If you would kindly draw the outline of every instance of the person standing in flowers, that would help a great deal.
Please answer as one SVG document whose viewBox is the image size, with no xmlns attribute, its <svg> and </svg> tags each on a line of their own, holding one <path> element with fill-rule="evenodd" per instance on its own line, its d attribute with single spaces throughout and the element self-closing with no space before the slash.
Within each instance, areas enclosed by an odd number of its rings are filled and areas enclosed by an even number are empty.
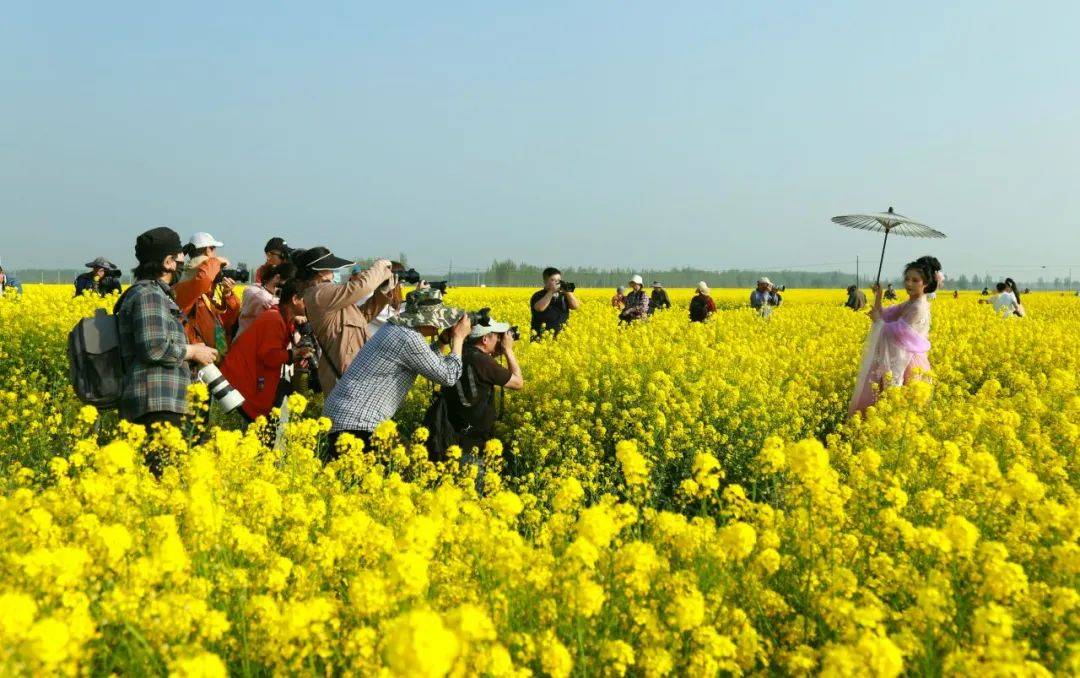
<svg viewBox="0 0 1080 678">
<path fill-rule="evenodd" d="M 710 297 L 710 291 L 707 285 L 704 281 L 700 281 L 696 288 L 695 295 L 690 302 L 689 307 L 690 322 L 704 322 L 710 315 L 716 311 L 715 301 Z"/>
<path fill-rule="evenodd" d="M 215 349 L 202 343 L 189 343 L 181 320 L 182 314 L 169 285 L 182 259 L 180 238 L 171 228 L 159 227 L 137 236 L 135 249 L 138 266 L 133 270 L 135 282 L 117 302 L 114 311 L 117 317 L 121 355 L 124 368 L 119 413 L 124 420 L 149 427 L 166 423 L 179 427 L 188 410 L 187 389 L 191 379 L 189 362 L 199 365 L 211 364 L 218 355 Z M 146 460 L 153 473 L 160 475 L 160 460 L 155 457 Z"/>
<path fill-rule="evenodd" d="M 612 307 L 621 311 L 625 305 L 626 301 L 625 288 L 621 286 L 616 288 L 615 295 L 612 297 L 611 302 Z"/>
<path fill-rule="evenodd" d="M 561 271 L 553 266 L 543 270 L 544 287 L 533 294 L 530 300 L 531 320 L 530 324 L 534 341 L 544 336 L 545 332 L 551 332 L 553 337 L 557 337 L 569 319 L 570 311 L 580 309 L 580 303 L 574 292 L 576 286 L 563 282 Z"/>
<path fill-rule="evenodd" d="M 333 461 L 340 453 L 335 442 L 342 433 L 350 433 L 368 444 L 374 431 L 380 424 L 393 418 L 404 401 L 417 376 L 421 375 L 445 387 L 453 386 L 461 378 L 463 345 L 472 328 L 468 315 L 460 309 L 444 307 L 440 291 L 428 288 L 415 291 L 408 295 L 404 311 L 389 320 L 360 350 L 326 399 L 323 413 L 332 423 L 328 441 L 328 458 Z M 450 354 L 444 355 L 426 343 L 425 338 L 437 338 L 443 343 L 450 345 Z"/>
<path fill-rule="evenodd" d="M 849 414 L 860 413 L 876 402 L 880 390 L 892 386 L 900 386 L 916 378 L 923 378 L 930 368 L 927 355 L 930 349 L 929 333 L 931 319 L 928 295 L 936 290 L 941 279 L 941 265 L 935 257 L 924 256 L 906 265 L 904 272 L 904 285 L 910 299 L 885 309 L 882 304 L 883 292 L 879 282 L 873 286 L 874 304 L 870 314 L 873 324 L 865 346 L 859 374 L 849 408 Z"/>
<path fill-rule="evenodd" d="M 233 292 L 235 281 L 222 275 L 222 270 L 229 266 L 228 260 L 217 256 L 216 249 L 224 245 L 207 232 L 198 232 L 193 235 L 185 249 L 187 257 L 180 280 L 174 287 L 177 303 L 185 314 L 185 328 L 189 342 L 199 342 L 213 346 L 223 354 L 231 342 L 240 314 L 241 302 Z"/>
<path fill-rule="evenodd" d="M 628 284 L 631 288 L 631 292 L 626 295 L 623 309 L 619 316 L 620 324 L 624 322 L 628 324 L 648 316 L 649 312 L 650 297 L 645 292 L 643 286 L 643 278 L 639 275 L 633 275 Z"/>
</svg>

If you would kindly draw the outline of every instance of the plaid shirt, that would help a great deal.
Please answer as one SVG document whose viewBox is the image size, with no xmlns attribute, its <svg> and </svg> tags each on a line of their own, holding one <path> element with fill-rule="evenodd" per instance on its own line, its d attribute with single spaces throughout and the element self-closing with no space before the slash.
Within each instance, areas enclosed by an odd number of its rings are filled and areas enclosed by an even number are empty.
<svg viewBox="0 0 1080 678">
<path fill-rule="evenodd" d="M 117 314 L 121 353 L 125 369 L 120 405 L 120 415 L 129 421 L 151 412 L 187 413 L 186 393 L 191 377 L 190 370 L 185 360 L 187 341 L 181 319 L 181 312 L 167 286 L 156 280 L 140 280 L 133 285 L 118 304 Z"/>
<path fill-rule="evenodd" d="M 453 386 L 462 374 L 462 360 L 457 354 L 441 355 L 428 346 L 423 336 L 415 330 L 400 325 L 388 324 L 377 331 L 364 345 L 326 400 L 323 414 L 332 420 L 332 431 L 373 431 L 380 423 L 393 417 L 404 401 L 418 374 L 445 386 Z"/>
</svg>

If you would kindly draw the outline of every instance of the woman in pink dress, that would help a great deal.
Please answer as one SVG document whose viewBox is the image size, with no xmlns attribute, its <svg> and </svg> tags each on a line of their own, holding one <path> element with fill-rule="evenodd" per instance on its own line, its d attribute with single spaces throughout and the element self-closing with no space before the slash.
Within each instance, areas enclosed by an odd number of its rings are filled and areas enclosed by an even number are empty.
<svg viewBox="0 0 1080 678">
<path fill-rule="evenodd" d="M 900 386 L 913 379 L 924 378 L 930 369 L 929 358 L 930 303 L 926 295 L 935 291 L 942 278 L 940 264 L 935 257 L 924 256 L 905 266 L 904 285 L 909 297 L 908 301 L 886 308 L 882 308 L 882 290 L 879 283 L 873 286 L 874 304 L 870 314 L 873 324 L 865 346 L 856 387 L 849 406 L 849 414 L 860 413 L 876 402 L 880 390 L 893 386 Z"/>
</svg>

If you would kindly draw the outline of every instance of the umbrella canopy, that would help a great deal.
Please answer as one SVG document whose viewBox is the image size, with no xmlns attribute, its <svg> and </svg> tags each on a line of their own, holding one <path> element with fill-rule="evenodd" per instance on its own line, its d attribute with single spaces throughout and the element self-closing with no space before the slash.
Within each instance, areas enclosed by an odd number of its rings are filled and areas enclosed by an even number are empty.
<svg viewBox="0 0 1080 678">
<path fill-rule="evenodd" d="M 833 217 L 832 222 L 843 226 L 865 230 L 884 232 L 913 237 L 938 238 L 946 238 L 945 234 L 919 222 L 895 212 L 891 206 L 887 212 L 879 213 L 847 215 Z"/>
<path fill-rule="evenodd" d="M 847 215 L 833 217 L 831 222 L 847 227 L 885 233 L 876 281 L 880 284 L 880 276 L 883 264 L 884 253 L 888 238 L 891 233 L 913 237 L 938 238 L 946 238 L 945 234 L 917 221 L 895 212 L 893 207 L 889 207 L 887 212 L 879 213 Z"/>
</svg>

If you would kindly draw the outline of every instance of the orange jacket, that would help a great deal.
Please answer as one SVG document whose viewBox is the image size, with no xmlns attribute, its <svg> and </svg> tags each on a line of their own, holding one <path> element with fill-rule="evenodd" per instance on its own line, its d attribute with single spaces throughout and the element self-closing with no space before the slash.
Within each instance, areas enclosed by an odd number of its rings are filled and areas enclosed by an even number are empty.
<svg viewBox="0 0 1080 678">
<path fill-rule="evenodd" d="M 218 321 L 225 330 L 227 344 L 231 343 L 232 329 L 239 320 L 240 302 L 236 295 L 231 293 L 220 300 L 213 298 L 214 281 L 223 266 L 222 260 L 216 258 L 196 257 L 187 262 L 181 281 L 174 286 L 176 301 L 184 315 L 185 323 L 185 333 L 190 343 L 201 342 L 211 347 L 215 347 L 215 327 Z"/>
</svg>

